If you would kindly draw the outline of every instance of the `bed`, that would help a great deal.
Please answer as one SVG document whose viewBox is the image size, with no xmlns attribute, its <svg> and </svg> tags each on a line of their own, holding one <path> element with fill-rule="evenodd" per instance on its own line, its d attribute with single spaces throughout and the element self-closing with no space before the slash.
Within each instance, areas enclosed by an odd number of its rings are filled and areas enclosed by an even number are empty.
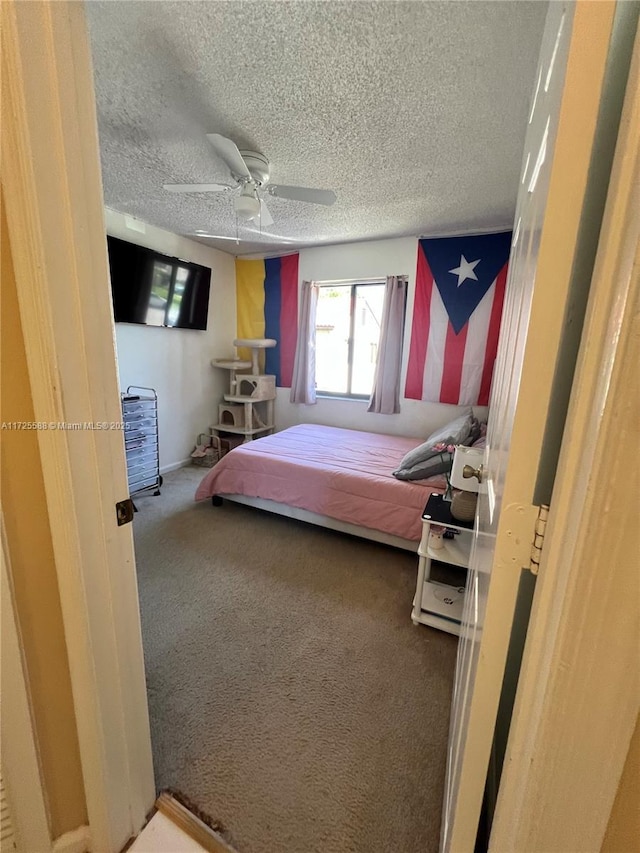
<svg viewBox="0 0 640 853">
<path fill-rule="evenodd" d="M 421 534 L 421 515 L 430 493 L 444 491 L 444 477 L 410 482 L 397 480 L 392 474 L 406 453 L 421 444 L 424 439 L 385 435 L 311 424 L 302 424 L 239 446 L 222 458 L 204 477 L 196 492 L 196 500 L 224 498 L 384 543 L 415 551 Z"/>
</svg>

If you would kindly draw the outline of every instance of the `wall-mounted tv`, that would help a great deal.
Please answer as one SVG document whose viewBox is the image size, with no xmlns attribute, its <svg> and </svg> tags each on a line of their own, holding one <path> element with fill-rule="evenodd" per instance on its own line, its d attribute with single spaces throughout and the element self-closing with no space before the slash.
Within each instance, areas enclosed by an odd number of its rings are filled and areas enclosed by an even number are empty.
<svg viewBox="0 0 640 853">
<path fill-rule="evenodd" d="M 201 330 L 206 330 L 209 298 L 211 270 L 206 267 L 174 258 L 111 236 L 107 236 L 113 305 L 116 322 L 133 323 Z"/>
</svg>

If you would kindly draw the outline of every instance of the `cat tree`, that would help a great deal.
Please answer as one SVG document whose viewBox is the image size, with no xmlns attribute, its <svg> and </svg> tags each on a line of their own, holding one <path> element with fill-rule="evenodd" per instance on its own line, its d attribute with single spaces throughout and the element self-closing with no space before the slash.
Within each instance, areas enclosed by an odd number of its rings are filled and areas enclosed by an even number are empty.
<svg viewBox="0 0 640 853">
<path fill-rule="evenodd" d="M 229 370 L 229 393 L 224 395 L 224 403 L 219 404 L 218 423 L 211 427 L 211 433 L 218 436 L 220 432 L 235 433 L 244 436 L 244 442 L 250 441 L 257 435 L 273 433 L 274 427 L 275 376 L 260 373 L 260 351 L 276 346 L 277 340 L 265 338 L 261 339 L 234 339 L 235 348 L 249 348 L 251 352 L 251 360 L 243 360 L 237 357 L 229 359 L 213 359 L 211 363 L 213 367 Z M 244 370 L 251 370 L 243 374 Z"/>
</svg>

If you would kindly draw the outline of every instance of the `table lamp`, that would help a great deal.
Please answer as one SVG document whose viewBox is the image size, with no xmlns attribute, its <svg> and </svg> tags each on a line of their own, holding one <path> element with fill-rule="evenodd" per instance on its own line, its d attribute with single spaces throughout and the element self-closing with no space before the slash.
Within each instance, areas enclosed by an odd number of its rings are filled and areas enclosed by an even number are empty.
<svg viewBox="0 0 640 853">
<path fill-rule="evenodd" d="M 450 483 L 453 488 L 459 490 L 453 497 L 451 503 L 451 514 L 457 521 L 473 521 L 475 512 L 480 482 L 478 475 L 482 476 L 481 467 L 484 455 L 484 448 L 478 448 L 462 446 L 456 446 L 450 477 Z"/>
</svg>

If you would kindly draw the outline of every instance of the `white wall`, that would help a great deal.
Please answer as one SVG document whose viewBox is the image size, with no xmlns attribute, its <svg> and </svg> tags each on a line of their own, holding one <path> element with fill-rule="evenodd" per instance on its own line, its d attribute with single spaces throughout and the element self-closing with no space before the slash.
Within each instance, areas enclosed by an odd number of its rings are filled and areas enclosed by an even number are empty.
<svg viewBox="0 0 640 853">
<path fill-rule="evenodd" d="M 234 258 L 230 255 L 149 225 L 144 224 L 144 233 L 128 228 L 123 214 L 106 208 L 105 217 L 108 234 L 161 252 L 209 267 L 212 271 L 207 331 L 200 331 L 117 323 L 115 327 L 120 384 L 123 391 L 130 385 L 150 386 L 156 389 L 158 396 L 160 470 L 166 470 L 187 460 L 194 446 L 197 433 L 206 432 L 209 425 L 214 422 L 218 404 L 226 390 L 227 372 L 211 368 L 212 357 L 232 356 L 236 325 L 235 273 Z"/>
<path fill-rule="evenodd" d="M 276 428 L 281 429 L 300 423 L 309 422 L 363 430 L 372 432 L 424 437 L 456 416 L 464 407 L 404 399 L 403 395 L 407 360 L 409 349 L 414 301 L 418 238 L 400 238 L 387 240 L 302 249 L 299 258 L 299 280 L 326 281 L 344 279 L 380 277 L 390 275 L 408 275 L 408 294 L 401 383 L 401 413 L 394 415 L 367 413 L 367 402 L 320 397 L 316 405 L 290 404 L 289 399 L 290 389 L 277 389 Z"/>
</svg>

